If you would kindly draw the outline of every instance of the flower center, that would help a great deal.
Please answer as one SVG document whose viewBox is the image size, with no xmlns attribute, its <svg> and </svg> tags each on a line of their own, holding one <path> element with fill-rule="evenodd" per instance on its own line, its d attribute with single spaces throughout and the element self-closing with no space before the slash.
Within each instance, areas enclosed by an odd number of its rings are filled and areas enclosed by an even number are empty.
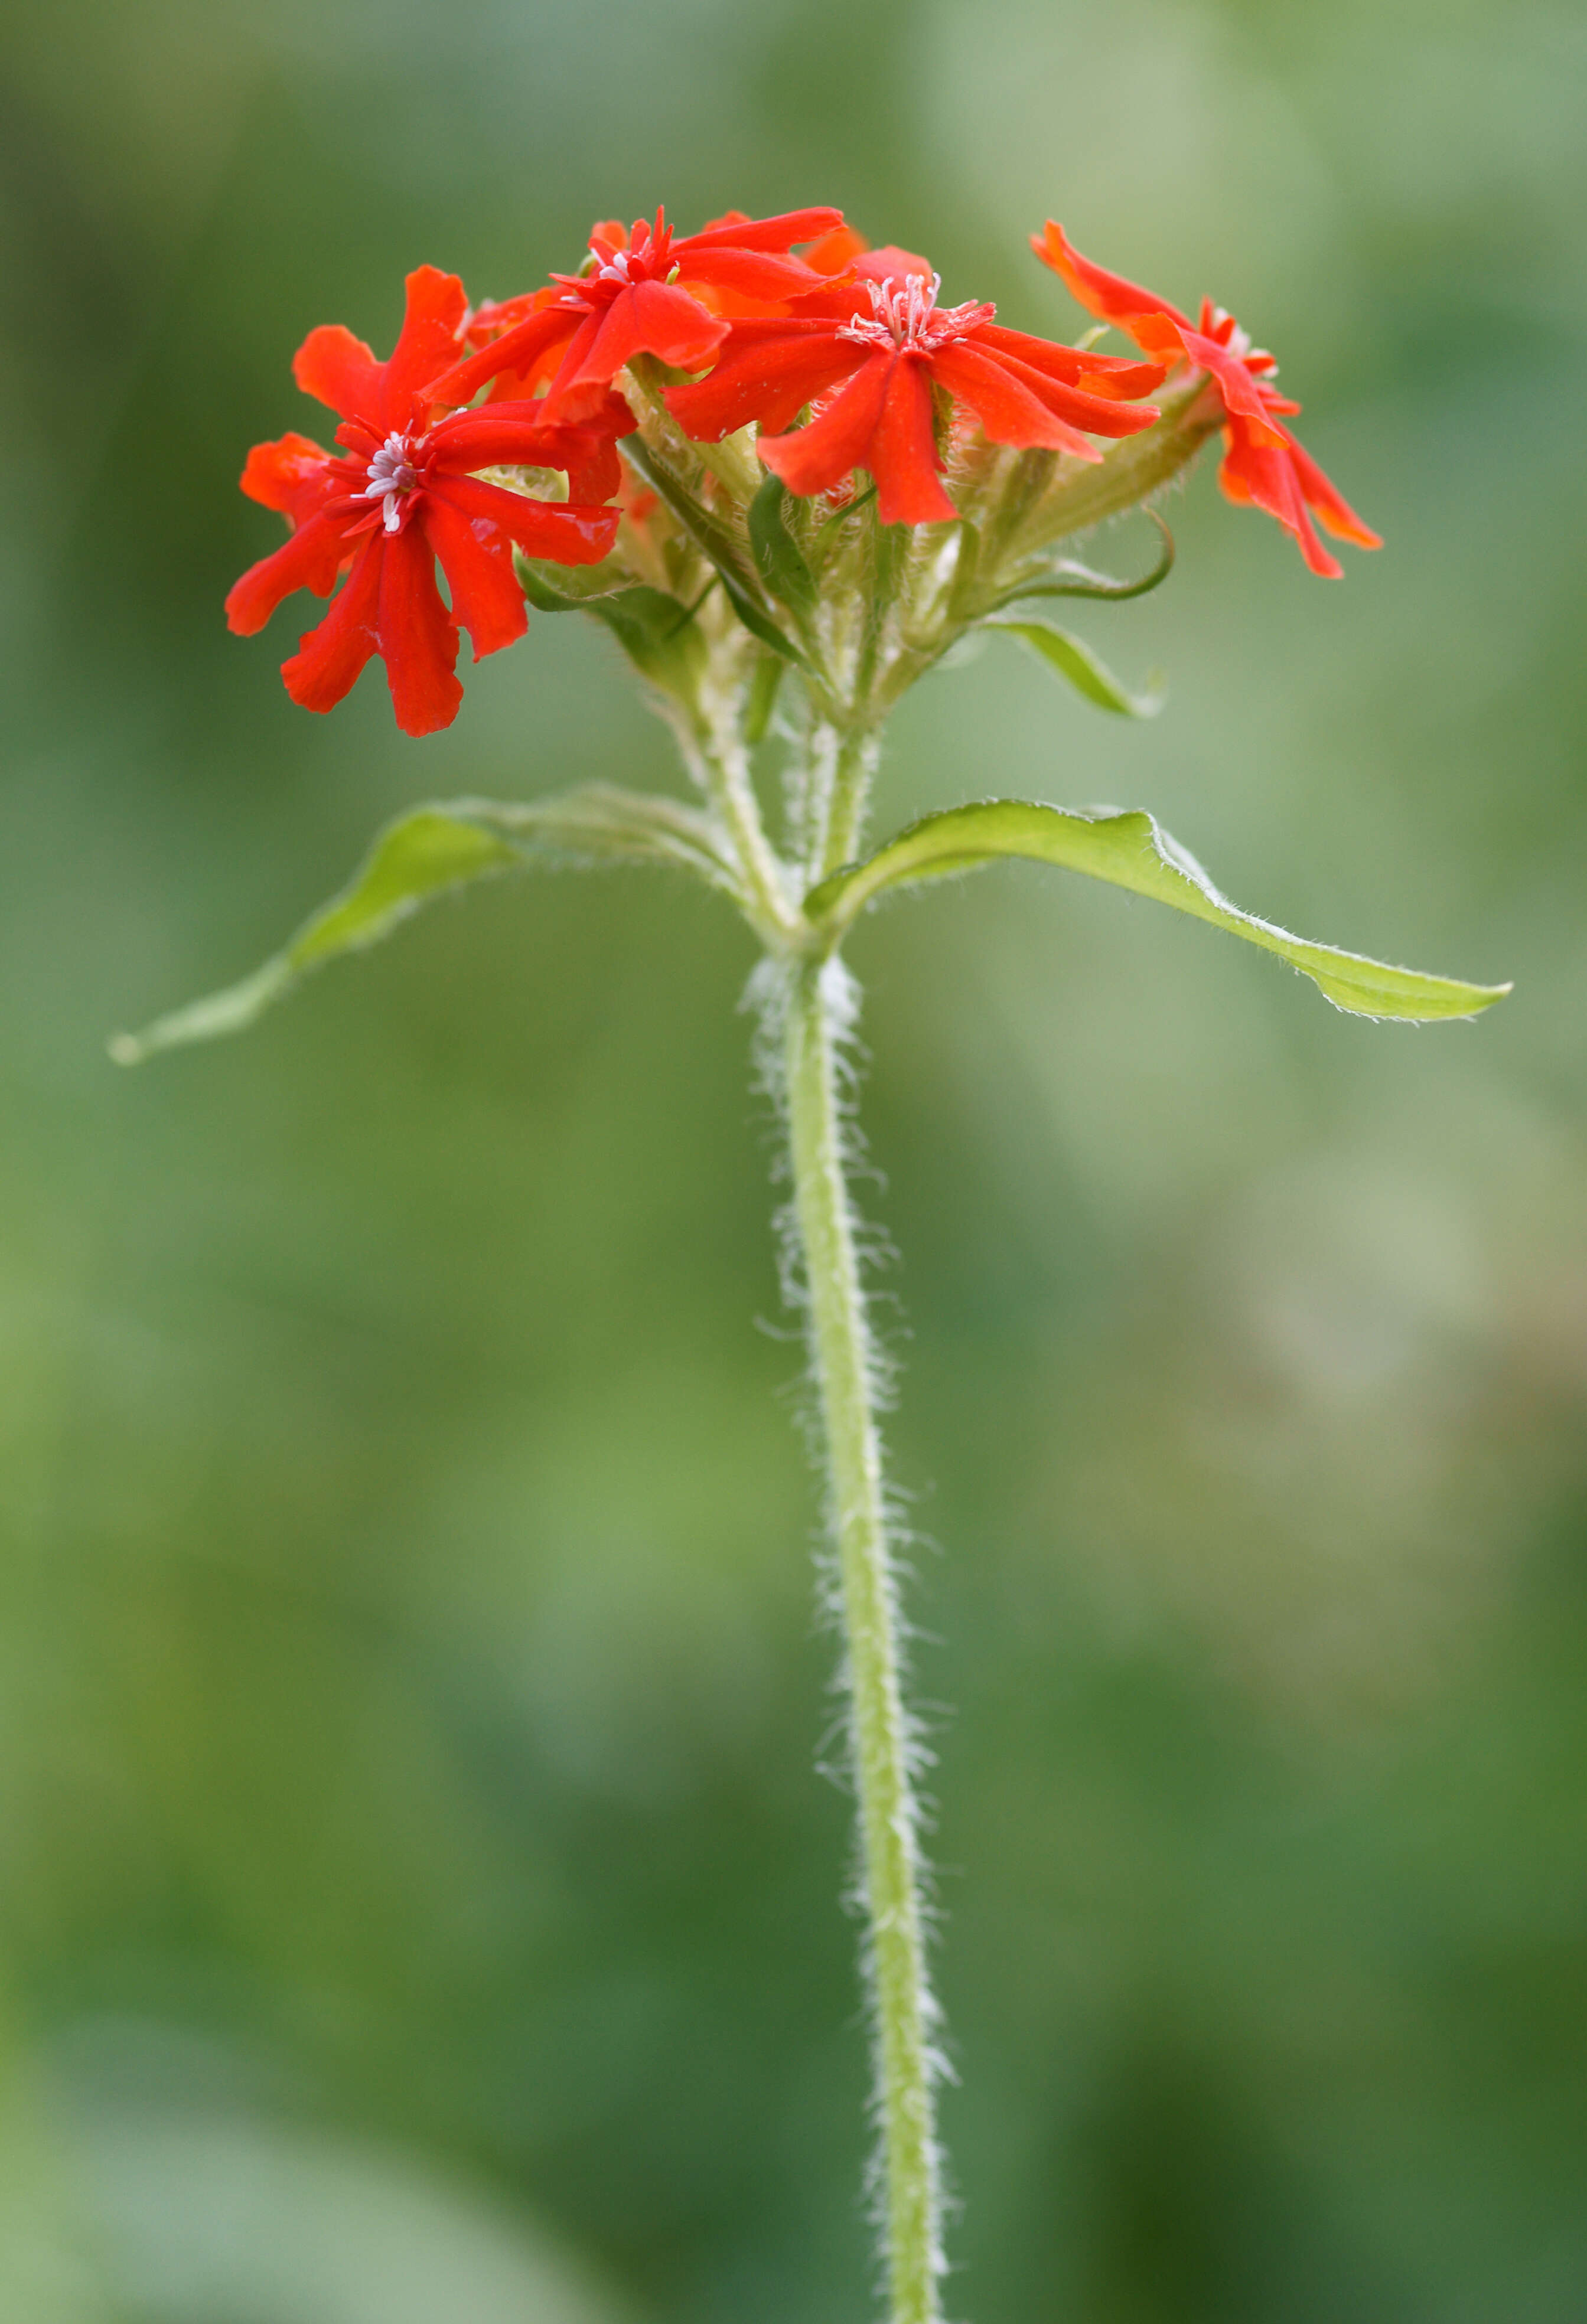
<svg viewBox="0 0 1587 2324">
<path fill-rule="evenodd" d="M 992 318 L 996 308 L 990 303 L 972 301 L 949 309 L 939 309 L 936 304 L 941 279 L 936 272 L 929 279 L 915 274 L 863 281 L 874 311 L 871 319 L 856 318 L 840 327 L 836 336 L 860 344 L 927 352 L 963 336 Z"/>
<path fill-rule="evenodd" d="M 654 226 L 643 219 L 635 222 L 626 247 L 615 247 L 603 235 L 591 243 L 584 282 L 611 286 L 613 292 L 667 274 L 672 241 L 672 230 L 664 224 L 664 213 L 659 212 Z"/>
<path fill-rule="evenodd" d="M 417 488 L 421 479 L 414 463 L 416 448 L 411 439 L 393 431 L 374 455 L 369 464 L 367 483 L 362 491 L 362 497 L 383 501 L 384 531 L 393 534 L 401 529 L 403 497 Z"/>
<path fill-rule="evenodd" d="M 1250 337 L 1227 310 L 1204 300 L 1202 328 L 1204 336 L 1210 337 L 1224 346 L 1258 376 L 1272 376 L 1278 369 L 1277 360 L 1268 351 L 1254 347 Z"/>
</svg>

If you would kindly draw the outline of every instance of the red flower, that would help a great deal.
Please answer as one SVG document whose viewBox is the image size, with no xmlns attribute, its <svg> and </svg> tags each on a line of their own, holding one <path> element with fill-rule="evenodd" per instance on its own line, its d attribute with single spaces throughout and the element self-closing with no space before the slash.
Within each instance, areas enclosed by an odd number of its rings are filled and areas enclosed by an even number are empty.
<svg viewBox="0 0 1587 2324">
<path fill-rule="evenodd" d="M 564 468 L 576 501 L 608 498 L 620 476 L 614 439 L 635 424 L 622 401 L 583 428 L 546 427 L 540 404 L 497 404 L 477 413 L 455 413 L 433 426 L 422 385 L 457 347 L 466 309 L 461 281 L 427 266 L 407 277 L 407 315 L 394 354 L 383 365 L 342 326 L 313 330 L 293 361 L 297 383 L 342 415 L 340 458 L 295 432 L 252 450 L 241 482 L 245 493 L 288 516 L 292 538 L 242 576 L 226 600 L 229 627 L 241 635 L 258 632 L 285 595 L 301 586 L 328 597 L 342 569 L 352 567 L 329 612 L 282 668 L 288 692 L 303 706 L 325 712 L 347 693 L 373 653 L 383 658 L 399 726 L 418 736 L 450 724 L 462 696 L 455 671 L 459 624 L 471 633 L 476 659 L 522 635 L 527 616 L 512 563 L 514 542 L 531 555 L 573 565 L 595 562 L 611 549 L 619 521 L 616 510 L 538 501 L 483 481 L 471 472 L 499 464 Z M 449 613 L 434 580 L 438 558 L 452 595 Z"/>
<path fill-rule="evenodd" d="M 606 390 L 630 358 L 644 352 L 681 369 L 699 370 L 710 362 L 729 327 L 697 294 L 720 292 L 777 303 L 810 288 L 820 279 L 789 253 L 793 245 L 842 226 L 841 211 L 814 207 L 758 221 L 731 216 L 692 236 L 675 240 L 659 208 L 654 226 L 637 220 L 630 235 L 617 222 L 604 222 L 592 230 L 586 272 L 553 277 L 552 287 L 479 311 L 473 328 L 508 327 L 501 337 L 434 381 L 430 392 L 437 402 L 466 404 L 486 380 L 506 371 L 528 379 L 559 356 L 546 401 L 554 417 L 581 418 L 583 392 Z"/>
<path fill-rule="evenodd" d="M 937 385 L 971 410 L 994 443 L 1058 449 L 1090 461 L 1102 457 L 1082 430 L 1119 438 L 1149 427 L 1158 415 L 1152 406 L 1122 409 L 1120 401 L 1148 393 L 1163 376 L 1160 366 L 1090 355 L 994 326 L 992 305 L 975 301 L 944 310 L 936 304 L 940 278 L 911 254 L 887 247 L 858 257 L 847 280 L 802 297 L 787 318 L 735 322 L 709 378 L 669 392 L 668 401 L 678 422 L 697 440 L 715 441 L 752 420 L 760 422 L 759 456 L 796 493 L 809 495 L 835 489 L 854 466 L 867 467 L 877 484 L 880 518 L 887 523 L 952 521 L 957 514 L 940 481 L 931 391 Z M 801 409 L 846 382 L 797 433 L 783 434 Z"/>
<path fill-rule="evenodd" d="M 1326 577 L 1342 577 L 1342 568 L 1320 541 L 1308 510 L 1333 534 L 1368 549 L 1381 546 L 1381 540 L 1358 516 L 1278 418 L 1296 416 L 1302 407 L 1268 384 L 1278 369 L 1274 356 L 1253 347 L 1232 317 L 1204 300 L 1198 326 L 1157 295 L 1093 264 L 1075 251 L 1058 225 L 1049 219 L 1043 236 L 1031 236 L 1032 246 L 1089 311 L 1126 331 L 1144 351 L 1168 366 L 1186 363 L 1213 378 L 1224 401 L 1224 454 L 1219 483 L 1231 501 L 1259 506 L 1292 531 L 1310 568 Z"/>
</svg>

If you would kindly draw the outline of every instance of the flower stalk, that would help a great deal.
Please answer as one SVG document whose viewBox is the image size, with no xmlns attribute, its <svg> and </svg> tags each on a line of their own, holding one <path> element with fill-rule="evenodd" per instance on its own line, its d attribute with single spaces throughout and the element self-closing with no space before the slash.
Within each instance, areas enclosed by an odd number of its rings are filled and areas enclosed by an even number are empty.
<svg viewBox="0 0 1587 2324">
<path fill-rule="evenodd" d="M 918 1750 L 902 1692 L 902 1627 L 876 1415 L 879 1361 L 868 1319 L 845 1166 L 845 1127 L 839 1082 L 838 1046 L 851 1028 L 855 991 L 836 953 L 783 969 L 776 991 L 782 1024 L 782 1081 L 810 1358 L 826 1459 L 834 1600 L 843 1630 L 852 1774 L 857 1795 L 875 2080 L 874 2108 L 881 2136 L 877 2202 L 892 2324 L 939 2324 L 938 2282 L 943 2271 L 941 2169 L 935 2119 L 937 2007 L 928 1985 L 914 1763 Z"/>
</svg>

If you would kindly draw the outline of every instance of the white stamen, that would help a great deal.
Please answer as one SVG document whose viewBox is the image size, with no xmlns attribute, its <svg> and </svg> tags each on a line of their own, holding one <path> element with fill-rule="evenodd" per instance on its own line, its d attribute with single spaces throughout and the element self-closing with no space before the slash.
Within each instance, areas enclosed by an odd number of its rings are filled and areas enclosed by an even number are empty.
<svg viewBox="0 0 1587 2324">
<path fill-rule="evenodd" d="M 630 269 L 632 254 L 625 250 L 620 250 L 608 259 L 602 260 L 595 269 L 595 279 L 627 285 L 632 279 Z"/>
<path fill-rule="evenodd" d="M 1218 336 L 1226 323 L 1231 327 L 1227 339 L 1223 342 L 1236 357 L 1242 358 L 1251 351 L 1251 342 L 1249 333 L 1242 329 L 1226 309 L 1217 306 L 1213 310 L 1212 336 Z"/>
<path fill-rule="evenodd" d="M 988 303 L 973 301 L 945 311 L 936 307 L 941 279 L 936 272 L 928 279 L 914 274 L 863 281 L 873 309 L 873 320 L 853 319 L 839 327 L 837 337 L 864 345 L 927 349 L 949 342 L 991 319 L 996 309 Z"/>
<path fill-rule="evenodd" d="M 410 439 L 393 431 L 374 455 L 369 464 L 369 481 L 362 490 L 362 496 L 383 502 L 383 528 L 388 534 L 401 530 L 402 497 L 419 486 L 420 479 L 411 459 L 412 447 Z"/>
</svg>

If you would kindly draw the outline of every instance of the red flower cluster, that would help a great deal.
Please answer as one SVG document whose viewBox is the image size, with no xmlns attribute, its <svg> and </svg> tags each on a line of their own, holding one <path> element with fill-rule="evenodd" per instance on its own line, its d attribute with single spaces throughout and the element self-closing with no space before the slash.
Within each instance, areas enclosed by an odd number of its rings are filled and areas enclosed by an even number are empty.
<svg viewBox="0 0 1587 2324">
<path fill-rule="evenodd" d="M 1342 577 L 1342 568 L 1320 540 L 1308 512 L 1313 511 L 1329 531 L 1367 549 L 1381 546 L 1381 539 L 1368 528 L 1280 420 L 1302 410 L 1269 383 L 1278 369 L 1275 357 L 1252 346 L 1231 316 L 1204 300 L 1198 326 L 1158 296 L 1097 266 L 1076 252 L 1056 223 L 1049 220 L 1031 245 L 1090 312 L 1124 330 L 1148 354 L 1165 365 L 1203 371 L 1214 382 L 1223 401 L 1225 456 L 1220 472 L 1221 487 L 1232 502 L 1257 505 L 1291 530 L 1312 570 L 1326 577 Z"/>
<path fill-rule="evenodd" d="M 712 442 L 752 420 L 760 422 L 759 456 L 798 494 L 832 491 L 856 466 L 868 468 L 876 484 L 882 522 L 951 521 L 958 514 L 941 484 L 933 411 L 934 386 L 968 408 L 992 442 L 1059 449 L 1091 461 L 1102 457 L 1083 430 L 1116 438 L 1152 425 L 1157 409 L 1121 403 L 1151 390 L 1163 377 L 1162 366 L 1084 354 L 995 326 L 993 305 L 973 302 L 944 310 L 936 302 L 941 281 L 924 259 L 888 248 L 860 256 L 840 281 L 792 299 L 783 318 L 734 321 L 708 378 L 669 392 L 668 405 L 689 436 Z M 814 400 L 817 415 L 794 434 L 780 432 Z"/>
<path fill-rule="evenodd" d="M 1306 512 L 1363 546 L 1378 544 L 1278 420 L 1296 410 L 1269 384 L 1273 359 L 1251 351 L 1229 318 L 1204 313 L 1199 331 L 1174 309 L 1078 257 L 1054 225 L 1036 247 L 1088 307 L 1133 335 L 1146 362 L 1081 351 L 997 326 L 992 304 L 937 305 L 939 281 L 926 260 L 893 247 L 870 250 L 835 208 L 810 208 L 757 221 L 735 212 L 678 238 L 664 219 L 596 226 L 581 271 L 470 314 L 459 279 L 425 266 L 408 278 L 406 320 L 386 364 L 340 326 L 312 331 L 293 362 L 298 384 L 338 413 L 337 455 L 295 433 L 251 452 L 243 490 L 287 517 L 292 537 L 237 582 L 226 603 L 231 628 L 250 634 L 299 586 L 335 601 L 282 669 L 289 693 L 305 706 L 324 711 L 347 693 L 372 654 L 383 658 L 399 724 L 416 735 L 449 724 L 462 696 L 454 669 L 463 628 L 479 657 L 513 641 L 527 627 L 512 550 L 573 566 L 600 561 L 614 549 L 627 474 L 615 447 L 638 424 L 617 384 L 625 366 L 642 355 L 697 378 L 667 391 L 672 414 L 700 442 L 757 422 L 759 456 L 796 494 L 843 493 L 854 468 L 871 472 L 883 523 L 952 521 L 957 512 L 944 488 L 938 402 L 959 409 L 992 442 L 1101 459 L 1093 438 L 1121 438 L 1153 425 L 1159 412 L 1140 400 L 1186 364 L 1215 378 L 1226 407 L 1224 490 L 1269 509 L 1295 532 L 1315 569 L 1335 573 Z M 531 468 L 565 472 L 568 499 L 548 502 L 479 473 Z"/>
</svg>

